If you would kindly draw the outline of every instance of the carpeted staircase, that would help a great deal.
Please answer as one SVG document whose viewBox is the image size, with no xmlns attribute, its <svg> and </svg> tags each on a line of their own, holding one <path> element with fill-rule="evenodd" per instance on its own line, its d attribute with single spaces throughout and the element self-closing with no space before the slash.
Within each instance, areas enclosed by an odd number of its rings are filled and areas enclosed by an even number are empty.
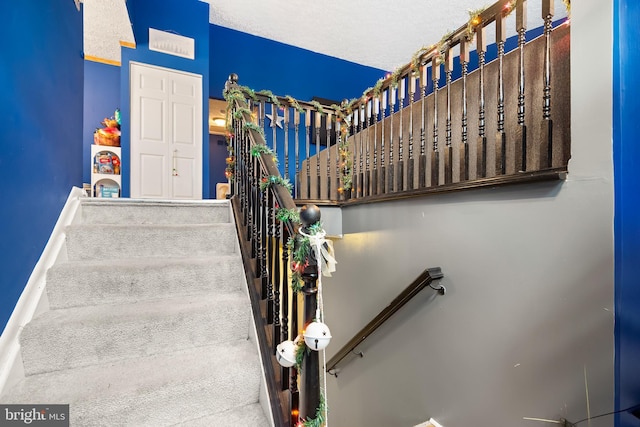
<svg viewBox="0 0 640 427">
<path fill-rule="evenodd" d="M 55 264 L 47 273 L 46 288 L 50 309 L 33 319 L 22 331 L 20 342 L 25 378 L 0 396 L 1 403 L 70 403 L 71 426 L 269 426 L 259 400 L 262 374 L 255 342 L 249 339 L 251 314 L 235 230 L 228 201 L 186 202 L 181 203 L 121 200 L 83 199 L 75 222 L 66 229 L 66 259 Z"/>
</svg>

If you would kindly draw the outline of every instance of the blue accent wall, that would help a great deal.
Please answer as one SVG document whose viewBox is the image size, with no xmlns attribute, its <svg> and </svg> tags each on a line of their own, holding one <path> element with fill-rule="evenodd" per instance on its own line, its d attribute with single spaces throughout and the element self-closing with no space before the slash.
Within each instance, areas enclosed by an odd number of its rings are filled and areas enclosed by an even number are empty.
<svg viewBox="0 0 640 427">
<path fill-rule="evenodd" d="M 375 84 L 377 80 L 385 75 L 387 71 L 347 61 L 216 25 L 210 25 L 210 97 L 221 98 L 225 82 L 231 73 L 238 74 L 240 84 L 256 90 L 269 90 L 279 96 L 290 95 L 301 101 L 310 101 L 314 96 L 339 102 L 345 99 L 350 99 L 362 96 L 363 91 Z M 281 146 L 277 149 L 280 167 L 284 168 L 284 150 Z M 289 144 L 292 157 L 294 152 L 294 135 L 291 129 Z M 295 175 L 295 163 L 291 157 L 289 172 L 291 178 Z M 272 146 L 272 134 L 269 130 L 266 134 L 267 145 Z M 311 145 L 310 156 L 315 155 L 315 146 Z M 305 153 L 300 152 L 301 160 L 306 157 Z"/>
<path fill-rule="evenodd" d="M 615 241 L 615 409 L 619 410 L 640 404 L 640 182 L 638 178 L 640 167 L 640 148 L 638 141 L 640 126 L 638 115 L 640 108 L 640 80 L 637 75 L 640 64 L 640 53 L 638 41 L 640 37 L 640 3 L 636 0 L 614 0 L 614 15 L 613 126 L 615 201 L 614 235 Z M 616 416 L 616 427 L 640 426 L 640 420 L 629 413 L 625 412 Z"/>
<path fill-rule="evenodd" d="M 91 146 L 93 143 L 93 135 L 96 129 L 102 127 L 101 122 L 106 118 L 113 116 L 116 109 L 120 107 L 120 67 L 91 61 L 84 61 L 84 109 L 83 140 L 83 182 L 87 183 L 91 183 Z"/>
<path fill-rule="evenodd" d="M 3 207 L 0 211 L 0 296 L 0 329 L 3 329 L 47 241 L 72 187 L 82 185 L 82 122 L 83 106 L 82 15 L 71 0 L 21 0 L 4 9 L 0 35 L 3 41 L 0 71 L 0 116 L 4 125 L 0 142 L 0 176 Z"/>
<path fill-rule="evenodd" d="M 209 73 L 209 4 L 195 0 L 128 0 L 127 5 L 134 32 L 136 43 L 136 49 L 122 48 L 122 62 L 120 80 L 120 86 L 122 121 L 122 136 L 121 140 L 123 163 L 122 173 L 123 197 L 130 197 L 130 174 L 128 165 L 130 164 L 130 103 L 129 84 L 130 72 L 129 65 L 131 61 L 202 75 L 203 93 L 203 145 L 203 199 L 209 196 L 209 167 L 208 163 L 209 153 L 209 144 L 207 143 L 208 123 Z M 148 50 L 148 28 L 175 33 L 195 40 L 195 59 L 189 59 Z"/>
<path fill-rule="evenodd" d="M 210 96 L 221 99 L 225 81 L 232 72 L 239 75 L 239 83 L 255 90 L 267 89 L 278 95 L 290 95 L 299 100 L 308 101 L 315 96 L 338 101 L 347 98 L 360 97 L 365 89 L 374 85 L 379 78 L 384 76 L 385 71 L 343 60 L 216 25 L 210 25 L 211 52 L 210 59 Z"/>
</svg>

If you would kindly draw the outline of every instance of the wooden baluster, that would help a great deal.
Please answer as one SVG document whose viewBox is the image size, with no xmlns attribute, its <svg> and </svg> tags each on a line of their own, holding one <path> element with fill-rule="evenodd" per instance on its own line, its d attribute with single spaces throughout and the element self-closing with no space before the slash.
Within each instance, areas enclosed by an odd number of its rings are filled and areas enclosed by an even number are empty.
<svg viewBox="0 0 640 427">
<path fill-rule="evenodd" d="M 336 200 L 341 200 L 344 193 L 342 189 L 340 168 L 342 159 L 341 153 L 342 137 L 341 130 L 342 132 L 342 120 L 338 114 L 334 114 L 336 155 L 335 168 L 336 175 L 335 176 Z"/>
<path fill-rule="evenodd" d="M 431 161 L 431 187 L 438 186 L 439 184 L 439 177 L 440 155 L 438 143 L 438 97 L 439 87 L 440 69 L 439 56 L 436 55 L 432 60 L 432 75 L 433 85 L 434 113 L 433 138 L 433 143 L 432 147 L 433 151 Z"/>
<path fill-rule="evenodd" d="M 261 99 L 258 103 L 259 111 L 258 120 L 258 124 L 263 130 L 265 125 L 266 109 L 265 101 Z"/>
<path fill-rule="evenodd" d="M 404 188 L 404 171 L 403 148 L 403 137 L 404 133 L 403 124 L 404 99 L 405 99 L 406 86 L 405 77 L 403 76 L 400 81 L 399 106 L 399 112 L 400 116 L 399 125 L 398 156 L 397 171 L 397 191 L 401 192 Z"/>
<path fill-rule="evenodd" d="M 516 133 L 515 156 L 515 170 L 522 172 L 527 171 L 527 129 L 525 121 L 525 64 L 524 51 L 526 40 L 526 33 L 527 11 L 526 4 L 527 0 L 518 0 L 516 6 L 516 29 L 518 33 L 519 66 L 518 81 L 518 85 L 519 89 L 518 94 L 518 127 Z"/>
<path fill-rule="evenodd" d="M 390 93 L 389 98 L 390 115 L 389 126 L 390 130 L 389 143 L 389 153 L 387 165 L 387 189 L 389 193 L 393 193 L 395 191 L 394 178 L 394 169 L 395 167 L 393 158 L 394 144 L 394 131 L 393 133 L 394 126 L 393 124 L 395 111 L 395 107 L 397 96 L 397 86 L 392 85 L 389 89 Z"/>
<path fill-rule="evenodd" d="M 331 200 L 331 192 L 332 188 L 331 181 L 331 139 L 332 119 L 332 115 L 329 111 L 326 115 L 326 138 L 327 144 L 326 148 L 327 154 L 327 158 L 326 171 L 327 175 L 326 179 L 327 185 L 327 200 Z"/>
<path fill-rule="evenodd" d="M 288 227 L 283 223 L 282 234 L 280 244 L 282 247 L 282 293 L 282 322 L 281 335 L 277 336 L 279 341 L 284 341 L 289 339 L 289 300 L 290 296 L 289 287 L 289 278 L 288 274 L 289 268 L 289 252 L 287 249 L 287 244 L 290 235 Z M 288 387 L 289 369 L 281 366 L 281 389 L 285 391 Z"/>
<path fill-rule="evenodd" d="M 259 215 L 259 195 L 260 167 L 258 158 L 250 155 L 249 163 L 250 169 L 250 211 L 249 220 L 250 224 L 248 236 L 251 243 L 251 258 L 253 259 L 257 258 L 258 253 L 257 240 L 257 234 L 258 232 L 257 227 Z"/>
<path fill-rule="evenodd" d="M 425 99 L 427 95 L 427 72 L 428 68 L 426 64 L 423 64 L 421 68 L 420 84 L 421 100 L 421 118 L 420 141 L 420 151 L 418 173 L 418 185 L 420 189 L 426 187 L 426 167 L 427 163 L 426 148 L 426 126 L 425 119 L 426 121 Z"/>
<path fill-rule="evenodd" d="M 290 106 L 284 106 L 284 112 L 283 110 L 284 118 L 284 142 L 283 146 L 284 156 L 284 178 L 288 180 L 290 176 L 289 171 L 289 124 Z"/>
<path fill-rule="evenodd" d="M 290 368 L 289 387 L 289 402 L 290 424 L 291 427 L 297 426 L 299 411 L 299 406 L 300 398 L 298 386 L 298 371 L 294 364 L 294 367 Z M 292 341 L 297 337 L 299 329 L 298 314 L 298 293 L 293 293 L 291 301 L 291 313 L 290 317 L 291 321 L 291 326 L 288 339 Z"/>
<path fill-rule="evenodd" d="M 416 77 L 415 72 L 411 72 L 408 78 L 410 79 L 409 90 L 409 107 L 410 111 L 409 126 L 409 151 L 407 165 L 407 189 L 410 190 L 414 189 L 414 168 L 413 145 L 414 138 L 413 133 L 414 120 L 413 119 L 413 108 L 416 86 Z"/>
<path fill-rule="evenodd" d="M 452 136 L 452 123 L 451 100 L 451 86 L 453 66 L 453 57 L 450 46 L 447 46 L 445 54 L 445 59 L 446 93 L 446 102 L 447 108 L 445 142 L 446 140 L 445 151 L 445 164 L 444 166 L 445 184 L 451 184 L 453 176 L 453 159 Z"/>
<path fill-rule="evenodd" d="M 274 208 L 275 201 L 273 189 L 267 188 L 268 195 L 267 212 L 268 241 L 268 252 L 269 264 L 268 268 L 269 272 L 269 278 L 267 286 L 266 304 L 267 308 L 266 323 L 270 325 L 273 324 L 274 308 L 273 301 L 274 303 L 274 295 L 273 291 L 274 283 L 274 277 L 273 272 L 275 263 L 278 261 L 275 255 L 275 245 L 274 238 L 276 222 Z"/>
<path fill-rule="evenodd" d="M 269 188 L 264 191 L 261 191 L 261 208 L 260 223 L 261 223 L 259 236 L 260 242 L 259 241 L 260 252 L 259 256 L 260 260 L 259 270 L 260 268 L 261 293 L 261 298 L 266 300 L 268 293 L 269 271 L 267 267 L 269 264 L 269 253 L 268 246 L 270 241 L 268 220 L 269 210 L 268 206 L 269 200 Z"/>
<path fill-rule="evenodd" d="M 357 140 L 360 136 L 360 117 L 359 110 L 355 109 L 352 116 L 353 118 L 354 133 L 353 134 L 353 152 L 352 175 L 352 191 L 351 193 L 354 198 L 358 198 L 360 195 L 358 188 L 360 184 L 359 180 L 358 171 L 357 166 L 358 168 L 358 147 Z"/>
<path fill-rule="evenodd" d="M 365 125 L 364 116 L 365 114 L 364 105 L 359 105 L 358 109 L 360 116 L 359 122 L 360 124 L 361 130 L 359 133 L 359 153 L 358 176 L 358 188 L 357 190 L 358 194 L 358 198 L 363 197 L 364 193 L 364 188 L 363 151 L 363 137 L 365 129 Z"/>
<path fill-rule="evenodd" d="M 385 110 L 386 110 L 388 94 L 390 89 L 384 89 L 382 93 L 381 114 L 382 118 L 381 123 L 381 133 L 380 168 L 380 194 L 386 194 L 386 176 L 385 153 Z"/>
<path fill-rule="evenodd" d="M 377 131 L 379 118 L 380 108 L 380 94 L 373 99 L 374 121 L 374 135 L 373 156 L 372 179 L 372 194 L 375 195 L 379 194 L 378 183 L 378 146 Z"/>
<path fill-rule="evenodd" d="M 306 197 L 307 199 L 311 198 L 311 191 L 310 168 L 310 164 L 311 160 L 310 155 L 311 126 L 311 112 L 308 108 L 305 112 L 305 122 L 306 154 L 306 183 L 307 181 L 306 190 Z"/>
<path fill-rule="evenodd" d="M 504 58 L 505 52 L 506 30 L 504 13 L 499 12 L 496 18 L 496 43 L 498 51 L 498 78 L 497 101 L 497 129 L 495 145 L 495 169 L 496 175 L 502 175 L 506 174 L 506 135 L 504 127 L 505 118 L 504 81 Z"/>
<path fill-rule="evenodd" d="M 281 289 L 287 284 L 282 281 L 281 268 L 281 249 L 284 249 L 284 245 L 281 239 L 281 229 L 283 225 L 282 222 L 276 219 L 276 212 L 274 208 L 274 254 L 273 277 L 274 281 L 273 300 L 273 316 L 272 347 L 271 351 L 274 356 L 276 353 L 276 348 L 281 337 L 281 322 L 280 324 L 281 313 L 280 301 Z"/>
<path fill-rule="evenodd" d="M 241 187 L 240 191 L 241 197 L 241 207 L 243 214 L 243 226 L 248 227 L 248 203 L 247 196 L 249 187 L 248 182 L 249 176 L 248 172 L 249 150 L 250 139 L 248 136 L 248 132 L 243 129 L 241 132 L 242 142 L 241 159 L 242 157 L 240 174 L 241 180 Z"/>
<path fill-rule="evenodd" d="M 370 166 L 369 155 L 370 155 L 369 151 L 370 141 L 369 141 L 371 130 L 370 131 L 371 121 L 371 108 L 372 100 L 367 99 L 362 107 L 364 116 L 363 121 L 365 125 L 366 132 L 366 136 L 363 135 L 364 143 L 364 149 L 363 186 L 362 194 L 364 198 L 370 195 L 370 174 L 369 170 Z"/>
<path fill-rule="evenodd" d="M 544 60 L 544 78 L 543 101 L 543 122 L 540 155 L 540 168 L 543 169 L 553 167 L 553 123 L 551 117 L 551 42 L 552 22 L 554 11 L 554 0 L 542 0 L 542 17 L 544 20 L 544 37 L 545 41 Z"/>
<path fill-rule="evenodd" d="M 315 121 L 314 125 L 315 129 L 316 164 L 317 187 L 316 188 L 316 198 L 319 199 L 321 198 L 321 178 L 320 171 L 321 173 L 320 158 L 320 135 L 321 119 L 321 115 L 319 112 L 315 112 Z"/>
<path fill-rule="evenodd" d="M 276 105 L 275 104 L 271 104 L 271 114 L 272 114 L 270 126 L 272 129 L 272 139 L 273 144 L 272 149 L 274 153 L 274 156 L 277 152 L 277 131 L 278 113 L 278 109 Z"/>
<path fill-rule="evenodd" d="M 461 123 L 462 141 L 460 153 L 460 180 L 463 181 L 469 180 L 469 147 L 468 140 L 467 91 L 467 81 L 469 57 L 469 41 L 467 38 L 463 38 L 460 42 L 460 59 L 462 71 L 462 118 Z"/>
<path fill-rule="evenodd" d="M 316 410 L 320 400 L 320 386 L 319 375 L 320 367 L 318 351 L 310 351 L 306 355 L 303 367 L 302 382 L 304 389 L 304 402 L 301 408 L 300 415 L 302 419 L 315 417 Z M 316 285 L 318 277 L 318 270 L 314 260 L 306 267 L 302 273 L 304 284 L 302 292 L 304 293 L 304 317 L 305 327 L 315 319 L 317 305 L 317 289 Z"/>
<path fill-rule="evenodd" d="M 486 176 L 487 144 L 487 139 L 485 133 L 485 100 L 484 81 L 486 46 L 485 29 L 481 24 L 476 30 L 476 40 L 478 55 L 479 89 L 479 107 L 478 130 L 477 155 L 477 178 L 483 178 Z"/>
<path fill-rule="evenodd" d="M 300 175 L 299 142 L 300 112 L 294 108 L 294 144 L 295 166 L 295 175 L 294 194 L 294 198 L 298 198 L 300 195 Z"/>
</svg>

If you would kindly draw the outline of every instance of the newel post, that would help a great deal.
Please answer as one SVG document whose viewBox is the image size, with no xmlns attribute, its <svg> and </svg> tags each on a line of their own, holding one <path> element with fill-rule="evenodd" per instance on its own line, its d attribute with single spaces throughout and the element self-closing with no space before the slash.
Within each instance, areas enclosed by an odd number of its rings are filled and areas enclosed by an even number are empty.
<svg viewBox="0 0 640 427">
<path fill-rule="evenodd" d="M 302 404 L 300 410 L 300 419 L 314 418 L 320 402 L 319 353 L 316 351 L 308 351 L 306 355 L 301 373 L 302 395 Z M 304 330 L 314 320 L 318 306 L 317 295 L 318 263 L 312 250 L 308 255 L 306 265 L 301 275 L 304 284 L 302 290 L 304 297 Z M 320 221 L 320 209 L 314 205 L 304 205 L 300 210 L 300 219 L 302 231 L 309 234 L 308 227 Z"/>
</svg>

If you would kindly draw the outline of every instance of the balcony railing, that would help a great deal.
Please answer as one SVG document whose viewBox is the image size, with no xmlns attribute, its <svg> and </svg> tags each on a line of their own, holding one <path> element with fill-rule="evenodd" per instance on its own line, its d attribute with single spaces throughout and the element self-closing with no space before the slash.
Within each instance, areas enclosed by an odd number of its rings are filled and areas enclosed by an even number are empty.
<svg viewBox="0 0 640 427">
<path fill-rule="evenodd" d="M 329 202 L 345 204 L 370 202 L 485 186 L 564 178 L 570 156 L 569 26 L 553 20 L 553 0 L 537 0 L 542 14 L 539 27 L 527 32 L 527 0 L 501 0 L 471 18 L 469 22 L 430 47 L 421 49 L 412 61 L 378 82 L 358 99 L 338 105 L 327 106 L 259 92 L 247 94 L 257 125 L 265 131 L 267 143 L 281 160 L 281 172 L 294 182 L 294 197 L 300 201 Z M 505 31 L 508 26 L 515 27 L 517 34 L 508 38 Z M 488 33 L 495 34 L 495 44 L 489 46 Z"/>
</svg>

